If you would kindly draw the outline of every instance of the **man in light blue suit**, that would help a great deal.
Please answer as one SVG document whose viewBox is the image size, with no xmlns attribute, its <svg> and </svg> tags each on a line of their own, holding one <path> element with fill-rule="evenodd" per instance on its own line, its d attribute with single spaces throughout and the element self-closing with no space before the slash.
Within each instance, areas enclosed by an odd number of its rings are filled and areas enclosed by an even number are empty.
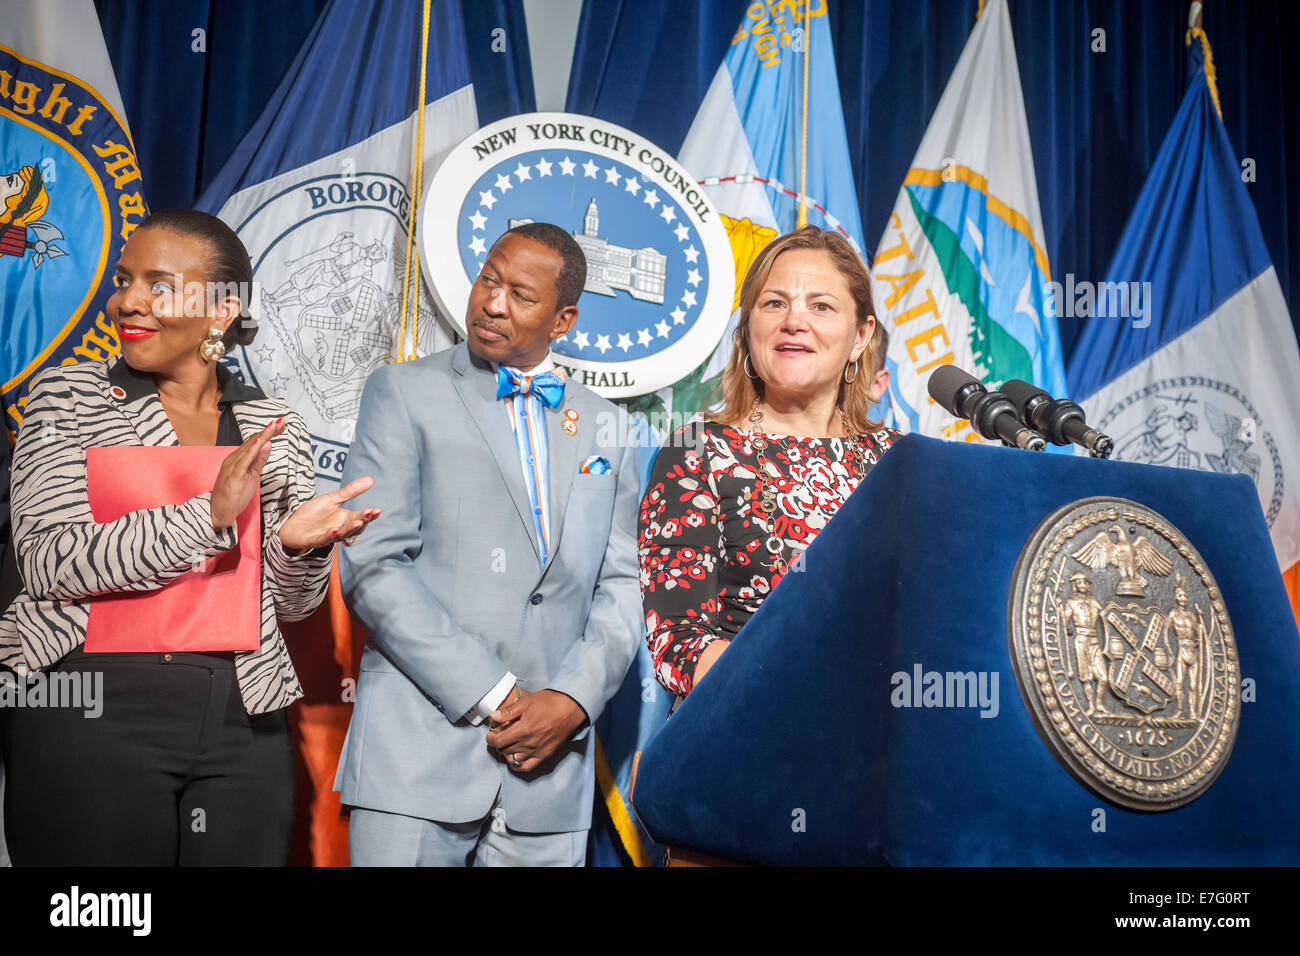
<svg viewBox="0 0 1300 956">
<path fill-rule="evenodd" d="M 635 534 L 638 479 L 633 450 L 614 406 L 552 368 L 549 343 L 572 330 L 587 267 L 576 241 L 560 227 L 532 222 L 512 229 L 496 242 L 472 288 L 466 318 L 467 342 L 427 358 L 382 368 L 368 378 L 344 478 L 373 473 L 378 480 L 357 507 L 382 509 L 384 516 L 341 553 L 341 579 L 347 603 L 369 629 L 354 709 L 335 784 L 343 803 L 351 806 L 350 847 L 353 865 L 582 865 L 595 790 L 593 725 L 625 675 L 643 631 Z"/>
</svg>

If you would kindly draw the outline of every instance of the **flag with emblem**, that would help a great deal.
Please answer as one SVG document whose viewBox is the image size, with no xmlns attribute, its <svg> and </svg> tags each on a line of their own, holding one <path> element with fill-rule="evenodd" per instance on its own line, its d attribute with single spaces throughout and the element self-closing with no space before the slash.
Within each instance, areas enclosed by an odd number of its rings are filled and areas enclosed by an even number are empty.
<svg viewBox="0 0 1300 956">
<path fill-rule="evenodd" d="M 0 20 L 0 314 L 4 315 L 4 348 L 0 352 L 0 400 L 6 436 L 12 438 L 21 423 L 27 389 L 33 376 L 47 365 L 108 358 L 121 348 L 115 331 L 104 312 L 122 245 L 146 214 L 143 184 L 115 78 L 92 0 L 47 0 L 8 6 Z"/>
<path fill-rule="evenodd" d="M 709 376 L 722 372 L 729 356 L 741 282 L 750 265 L 769 241 L 805 222 L 842 234 L 861 252 L 862 232 L 857 195 L 848 149 L 826 3 L 801 15 L 809 7 L 774 2 L 749 5 L 684 141 L 678 159 L 698 177 L 721 216 L 731 242 L 736 275 L 732 322 L 705 370 Z"/>
<path fill-rule="evenodd" d="M 259 328 L 254 345 L 235 350 L 228 361 L 247 379 L 302 413 L 311 435 L 319 490 L 332 490 L 341 477 L 366 375 L 385 363 L 436 350 L 452 342 L 435 318 L 408 235 L 420 177 L 478 125 L 459 4 L 443 3 L 421 5 L 398 0 L 333 0 L 322 13 L 266 109 L 198 203 L 234 227 L 252 257 L 256 285 L 248 308 Z M 413 162 L 421 138 L 420 164 Z"/>
<path fill-rule="evenodd" d="M 709 360 L 681 381 L 631 406 L 666 407 L 685 417 L 717 400 L 719 377 L 730 354 L 741 283 L 751 263 L 771 240 L 805 222 L 840 233 L 861 251 L 862 235 L 858 201 L 846 136 L 826 3 L 818 4 L 804 16 L 806 6 L 774 0 L 749 4 L 687 134 L 677 159 L 700 182 L 726 228 L 736 271 L 731 320 Z"/>
<path fill-rule="evenodd" d="M 1115 458 L 1159 465 L 1247 475 L 1255 482 L 1280 568 L 1287 573 L 1294 605 L 1300 595 L 1300 433 L 1293 405 L 1300 376 L 1300 356 L 1290 316 L 1242 171 L 1222 122 L 1208 42 L 1199 28 L 1188 32 L 1192 73 L 1185 96 L 1134 207 L 1073 354 L 1068 373 L 1071 395 L 1088 410 L 1090 423 L 1115 439 Z"/>
<path fill-rule="evenodd" d="M 769 239 L 796 228 L 802 192 L 808 223 L 841 233 L 861 251 L 862 231 L 845 130 L 826 4 L 818 4 L 804 16 L 805 5 L 770 2 L 749 5 L 681 147 L 678 159 L 702 181 L 713 204 L 722 211 L 736 256 L 738 281 Z"/>
<path fill-rule="evenodd" d="M 994 388 L 1010 378 L 1031 382 L 1058 396 L 1064 394 L 1065 376 L 1018 65 L 1005 0 L 990 0 L 974 27 L 916 153 L 875 254 L 872 272 L 876 312 L 889 332 L 889 417 L 898 430 L 960 440 L 981 441 L 966 421 L 956 421 L 928 397 L 929 375 L 942 364 L 956 364 Z"/>
</svg>

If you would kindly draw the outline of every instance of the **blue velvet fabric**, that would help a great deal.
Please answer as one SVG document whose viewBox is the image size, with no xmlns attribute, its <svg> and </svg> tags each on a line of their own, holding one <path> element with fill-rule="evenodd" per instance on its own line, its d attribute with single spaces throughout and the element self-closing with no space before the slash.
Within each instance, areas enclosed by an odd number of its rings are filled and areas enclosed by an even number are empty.
<svg viewBox="0 0 1300 956">
<path fill-rule="evenodd" d="M 972 446 L 907 435 L 888 453 L 808 550 L 803 573 L 789 573 L 742 631 L 739 638 L 647 746 L 640 763 L 634 802 L 642 820 L 658 840 L 731 859 L 764 864 L 1180 865 L 1295 864 L 1300 857 L 1300 730 L 1293 712 L 1300 695 L 1300 642 L 1254 487 L 1248 478 Z M 1155 509 L 1182 531 L 1199 550 L 1222 589 L 1237 643 L 1242 675 L 1255 681 L 1257 700 L 1243 705 L 1236 745 L 1221 776 L 1192 804 L 1162 813 L 1135 812 L 1106 802 L 1077 782 L 1042 741 L 1017 685 L 1007 638 L 1007 598 L 1019 552 L 1039 522 L 1057 507 L 1094 494 L 1130 498 Z M 894 708 L 891 675 L 919 664 L 926 670 L 998 672 L 999 711 L 984 719 L 977 708 Z M 1095 809 L 1105 810 L 1106 832 L 1094 832 Z"/>
</svg>

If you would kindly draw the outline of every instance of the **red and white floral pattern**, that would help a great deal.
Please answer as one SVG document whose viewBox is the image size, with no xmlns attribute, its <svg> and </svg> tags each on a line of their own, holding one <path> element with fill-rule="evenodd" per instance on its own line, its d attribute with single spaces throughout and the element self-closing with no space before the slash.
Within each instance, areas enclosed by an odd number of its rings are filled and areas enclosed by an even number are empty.
<svg viewBox="0 0 1300 956">
<path fill-rule="evenodd" d="M 718 637 L 732 639 L 784 575 L 774 571 L 766 542 L 773 534 L 783 542 L 782 556 L 789 564 L 809 545 L 860 482 L 861 478 L 899 436 L 893 429 L 883 429 L 864 438 L 865 465 L 850 467 L 846 460 L 850 445 L 841 439 L 768 436 L 766 481 L 775 482 L 778 510 L 769 518 L 760 511 L 751 513 L 759 457 L 752 445 L 753 433 L 711 422 L 696 422 L 679 429 L 659 452 L 640 509 L 639 535 L 640 577 L 648 638 L 658 682 L 670 692 L 684 695 L 692 689 L 695 666 L 705 647 Z"/>
</svg>

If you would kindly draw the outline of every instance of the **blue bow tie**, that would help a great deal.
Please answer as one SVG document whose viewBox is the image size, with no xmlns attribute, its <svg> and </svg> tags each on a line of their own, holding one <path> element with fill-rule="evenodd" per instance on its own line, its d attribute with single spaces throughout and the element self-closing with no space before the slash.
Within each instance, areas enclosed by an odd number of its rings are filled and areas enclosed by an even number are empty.
<svg viewBox="0 0 1300 956">
<path fill-rule="evenodd" d="M 498 398 L 509 396 L 517 393 L 523 395 L 534 394 L 544 405 L 554 408 L 562 401 L 565 385 L 564 380 L 553 370 L 534 377 L 522 375 L 501 365 L 498 369 L 498 384 L 496 394 Z"/>
</svg>

